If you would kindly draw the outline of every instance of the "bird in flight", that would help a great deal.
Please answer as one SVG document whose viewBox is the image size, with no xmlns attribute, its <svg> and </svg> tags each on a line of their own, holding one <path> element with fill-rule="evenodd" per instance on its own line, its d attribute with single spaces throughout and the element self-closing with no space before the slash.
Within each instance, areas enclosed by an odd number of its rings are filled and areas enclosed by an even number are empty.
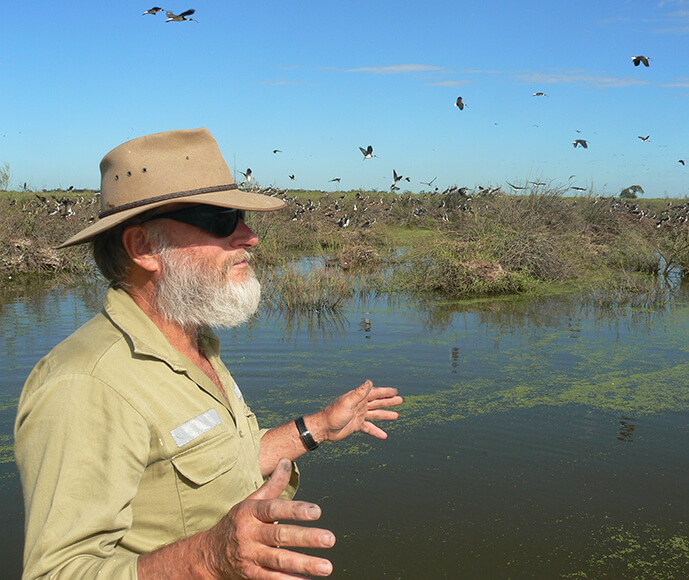
<svg viewBox="0 0 689 580">
<path fill-rule="evenodd" d="M 359 148 L 362 153 L 364 157 L 363 156 L 363 160 L 370 159 L 377 156 L 373 154 L 373 149 L 372 145 L 369 145 L 365 150 L 363 147 L 359 147 Z"/>
<path fill-rule="evenodd" d="M 166 11 L 167 18 L 166 22 L 170 22 L 173 21 L 177 22 L 188 21 L 194 21 L 198 23 L 198 21 L 193 18 L 188 17 L 195 13 L 195 9 L 190 9 L 177 15 L 170 11 Z"/>
<path fill-rule="evenodd" d="M 534 95 L 532 96 L 538 96 L 536 97 L 543 96 L 547 96 L 546 93 L 542 92 L 536 92 L 532 94 Z"/>
<path fill-rule="evenodd" d="M 289 176 L 290 180 L 294 180 L 295 179 L 295 175 L 294 174 L 290 174 Z"/>
<path fill-rule="evenodd" d="M 649 62 L 650 58 L 645 56 L 639 55 L 640 56 L 635 56 L 631 57 L 635 66 L 639 66 L 640 62 L 641 64 L 642 62 L 645 67 L 649 67 Z"/>
<path fill-rule="evenodd" d="M 437 178 L 437 176 L 436 176 L 429 182 L 420 182 L 421 184 L 428 185 L 430 187 L 432 184 Z"/>
<path fill-rule="evenodd" d="M 645 136 L 647 137 L 639 136 L 637 137 L 643 141 L 643 142 L 647 142 L 649 140 L 650 136 L 650 135 Z"/>
<path fill-rule="evenodd" d="M 456 107 L 460 110 L 463 110 L 465 106 L 465 104 L 463 101 L 462 96 L 458 97 L 454 105 Z"/>
<path fill-rule="evenodd" d="M 570 188 L 579 191 L 585 191 L 586 189 L 587 188 L 576 186 L 570 186 Z"/>
<path fill-rule="evenodd" d="M 685 165 L 685 161 L 683 159 L 679 159 L 678 162 L 682 164 L 683 166 Z"/>
<path fill-rule="evenodd" d="M 586 149 L 587 148 L 588 148 L 587 140 L 583 139 L 577 139 L 573 141 L 573 147 L 575 148 L 579 145 Z"/>
<path fill-rule="evenodd" d="M 511 187 L 516 190 L 522 190 L 527 188 L 525 187 L 521 187 L 514 185 L 509 182 L 505 182 Z"/>
<path fill-rule="evenodd" d="M 249 168 L 247 168 L 246 172 L 238 172 L 240 173 L 244 176 L 245 180 L 245 182 L 251 182 L 253 176 L 252 175 L 252 170 Z"/>
<path fill-rule="evenodd" d="M 337 178 L 334 178 L 328 181 L 331 182 L 335 182 L 339 183 L 341 180 L 341 178 L 339 177 L 335 177 Z"/>
<path fill-rule="evenodd" d="M 274 154 L 279 153 L 283 152 L 282 151 L 278 149 L 274 149 L 273 152 Z"/>
<path fill-rule="evenodd" d="M 143 15 L 145 15 L 149 14 L 154 15 L 158 13 L 159 12 L 163 11 L 163 8 L 159 7 L 154 7 L 144 12 Z"/>
</svg>

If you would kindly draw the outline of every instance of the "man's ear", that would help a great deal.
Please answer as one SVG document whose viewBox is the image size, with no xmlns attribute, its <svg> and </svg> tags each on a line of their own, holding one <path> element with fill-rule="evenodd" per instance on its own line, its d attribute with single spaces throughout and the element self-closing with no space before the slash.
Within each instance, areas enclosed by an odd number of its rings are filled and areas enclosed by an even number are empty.
<svg viewBox="0 0 689 580">
<path fill-rule="evenodd" d="M 123 246 L 134 264 L 151 273 L 160 271 L 160 263 L 157 254 L 152 252 L 145 227 L 141 225 L 133 225 L 126 228 L 122 235 Z"/>
</svg>

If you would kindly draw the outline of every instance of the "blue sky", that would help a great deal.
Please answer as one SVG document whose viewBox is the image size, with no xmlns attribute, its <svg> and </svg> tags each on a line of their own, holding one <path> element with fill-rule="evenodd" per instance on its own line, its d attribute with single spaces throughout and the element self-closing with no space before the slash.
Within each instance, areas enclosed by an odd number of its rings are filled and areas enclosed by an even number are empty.
<svg viewBox="0 0 689 580">
<path fill-rule="evenodd" d="M 7 8 L 0 24 L 0 107 L 0 162 L 11 165 L 13 186 L 99 188 L 98 162 L 108 150 L 129 139 L 159 131 L 206 126 L 213 132 L 231 169 L 251 169 L 262 186 L 334 190 L 330 178 L 341 177 L 340 189 L 389 189 L 393 170 L 412 179 L 404 185 L 417 192 L 434 177 L 436 186 L 494 186 L 539 181 L 590 188 L 596 194 L 611 195 L 632 184 L 642 185 L 646 197 L 689 196 L 689 0 L 547 2 L 543 1 L 313 1 L 226 2 L 162 0 L 160 6 L 177 13 L 194 7 L 196 22 L 165 22 L 164 13 L 142 16 L 158 2 L 39 2 L 28 0 Z M 631 56 L 649 55 L 650 67 L 633 67 Z M 364 162 L 359 147 L 371 144 L 377 157 Z M 575 138 L 588 139 L 589 149 L 573 148 Z M 462 112 L 453 105 L 459 95 L 467 105 Z M 637 137 L 651 135 L 647 143 Z"/>
</svg>

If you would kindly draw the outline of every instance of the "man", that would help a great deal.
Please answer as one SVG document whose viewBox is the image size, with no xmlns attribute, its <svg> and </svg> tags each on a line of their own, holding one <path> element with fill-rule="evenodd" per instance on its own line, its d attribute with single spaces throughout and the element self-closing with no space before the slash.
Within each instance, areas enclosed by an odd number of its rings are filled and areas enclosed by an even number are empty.
<svg viewBox="0 0 689 580">
<path fill-rule="evenodd" d="M 374 388 L 369 380 L 319 412 L 271 430 L 260 430 L 238 387 L 218 356 L 219 344 L 210 326 L 235 326 L 249 319 L 259 303 L 260 287 L 249 264 L 257 238 L 243 221 L 244 211 L 275 211 L 284 205 L 280 199 L 239 191 L 213 137 L 204 129 L 155 134 L 125 143 L 107 154 L 101 163 L 101 211 L 99 220 L 65 242 L 62 247 L 92 241 L 96 264 L 111 284 L 102 311 L 39 362 L 27 380 L 19 404 L 15 429 L 15 453 L 21 476 L 26 506 L 25 578 L 276 578 L 329 575 L 333 565 L 326 559 L 293 552 L 289 547 L 328 548 L 334 544 L 334 535 L 327 530 L 277 523 L 282 520 L 307 521 L 319 519 L 318 505 L 292 501 L 299 480 L 291 462 L 323 441 L 337 441 L 358 430 L 382 439 L 388 435 L 369 420 L 397 418 L 396 412 L 383 409 L 403 402 L 394 388 Z"/>
</svg>

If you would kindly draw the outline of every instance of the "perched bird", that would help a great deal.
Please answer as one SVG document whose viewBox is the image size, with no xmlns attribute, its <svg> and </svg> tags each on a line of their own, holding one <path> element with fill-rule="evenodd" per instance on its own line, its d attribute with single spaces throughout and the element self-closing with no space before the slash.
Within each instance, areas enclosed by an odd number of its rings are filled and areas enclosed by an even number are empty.
<svg viewBox="0 0 689 580">
<path fill-rule="evenodd" d="M 536 92 L 532 94 L 534 95 L 532 96 L 548 96 L 543 92 Z"/>
<path fill-rule="evenodd" d="M 154 15 L 158 13 L 159 12 L 163 11 L 163 8 L 159 7 L 154 7 L 144 12 L 143 15 L 145 15 L 149 14 Z"/>
<path fill-rule="evenodd" d="M 573 141 L 573 147 L 575 148 L 579 145 L 583 147 L 584 148 L 588 148 L 587 140 L 583 139 L 577 139 Z"/>
<path fill-rule="evenodd" d="M 650 135 L 645 136 L 647 137 L 639 136 L 637 137 L 643 141 L 643 142 L 647 142 L 649 140 L 650 136 Z"/>
<path fill-rule="evenodd" d="M 463 110 L 465 106 L 465 104 L 463 101 L 462 97 L 460 95 L 460 98 L 459 96 L 454 104 L 455 107 L 459 108 L 459 110 Z"/>
<path fill-rule="evenodd" d="M 370 159 L 377 156 L 373 154 L 373 149 L 372 145 L 369 145 L 365 150 L 363 147 L 359 147 L 359 148 L 362 153 L 364 157 L 363 156 L 363 160 Z"/>
<path fill-rule="evenodd" d="M 649 67 L 649 60 L 652 60 L 648 57 L 639 55 L 640 56 L 635 56 L 631 57 L 635 66 L 639 66 L 640 63 L 643 63 L 645 67 Z"/>
<path fill-rule="evenodd" d="M 282 151 L 278 149 L 276 149 L 274 150 L 273 151 L 274 154 L 278 153 L 281 153 Z"/>
<path fill-rule="evenodd" d="M 198 21 L 192 18 L 186 18 L 195 13 L 195 9 L 190 9 L 178 15 L 174 14 L 173 12 L 167 11 L 166 14 L 168 18 L 165 22 L 169 22 L 173 21 L 175 22 L 190 21 L 194 21 L 198 23 Z"/>
<path fill-rule="evenodd" d="M 252 179 L 252 170 L 249 168 L 247 168 L 246 172 L 238 172 L 240 173 L 244 176 L 245 180 L 245 182 L 250 182 Z"/>
</svg>

